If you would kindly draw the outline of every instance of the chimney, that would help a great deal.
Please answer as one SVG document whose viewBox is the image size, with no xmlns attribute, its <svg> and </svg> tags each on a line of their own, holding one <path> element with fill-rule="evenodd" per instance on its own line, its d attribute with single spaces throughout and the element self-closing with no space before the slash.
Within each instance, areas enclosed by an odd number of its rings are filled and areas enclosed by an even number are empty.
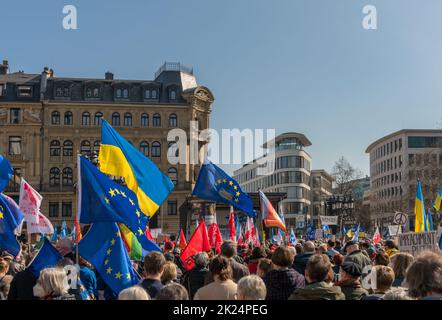
<svg viewBox="0 0 442 320">
<path fill-rule="evenodd" d="M 44 99 L 44 95 L 46 91 L 47 87 L 47 79 L 51 77 L 51 71 L 48 67 L 44 67 L 44 69 L 41 74 L 40 83 L 40 98 L 43 99 Z"/>
<path fill-rule="evenodd" d="M 105 80 L 114 80 L 114 74 L 109 71 L 108 70 L 105 74 Z"/>
<path fill-rule="evenodd" d="M 3 60 L 2 64 L 0 64 L 0 75 L 6 75 L 8 72 L 9 65 L 8 64 L 8 60 Z"/>
</svg>

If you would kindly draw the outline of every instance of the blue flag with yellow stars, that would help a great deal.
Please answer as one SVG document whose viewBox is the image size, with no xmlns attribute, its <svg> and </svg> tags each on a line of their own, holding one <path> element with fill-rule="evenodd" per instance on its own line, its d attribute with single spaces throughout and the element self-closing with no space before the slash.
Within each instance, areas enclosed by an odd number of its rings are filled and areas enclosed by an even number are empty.
<svg viewBox="0 0 442 320">
<path fill-rule="evenodd" d="M 248 194 L 242 191 L 237 181 L 231 177 L 220 168 L 207 159 L 206 160 L 200 170 L 194 189 L 192 194 L 202 199 L 226 203 L 245 213 L 250 217 L 256 218 L 256 213 L 253 207 L 253 203 Z"/>
<path fill-rule="evenodd" d="M 79 255 L 91 263 L 100 275 L 104 282 L 117 294 L 124 289 L 137 284 L 140 279 L 133 268 L 118 227 L 117 223 L 113 222 L 97 222 L 92 224 L 90 228 L 86 234 L 78 244 Z"/>
<path fill-rule="evenodd" d="M 162 251 L 153 241 L 148 239 L 145 233 L 149 221 L 148 217 L 144 215 L 139 207 L 137 197 L 132 191 L 108 178 L 105 174 L 101 172 L 89 161 L 81 156 L 79 160 L 80 178 L 79 183 L 80 187 L 79 222 L 86 224 L 97 222 L 116 222 L 125 224 L 136 236 L 143 249 L 145 254 L 154 251 Z"/>
<path fill-rule="evenodd" d="M 23 219 L 23 214 L 13 206 L 13 205 L 4 195 L 0 193 L 0 250 L 4 250 L 16 257 L 19 253 L 21 248 L 19 243 L 16 237 L 15 232 L 17 228 L 21 223 Z"/>
<path fill-rule="evenodd" d="M 78 277 L 77 282 L 77 286 L 79 290 L 79 294 L 82 300 L 96 300 L 96 298 L 93 293 L 90 293 L 85 287 L 80 278 L 81 277 Z"/>
<path fill-rule="evenodd" d="M 42 237 L 42 246 L 37 254 L 28 266 L 28 270 L 31 271 L 34 276 L 38 278 L 40 274 L 40 271 L 46 268 L 51 267 L 55 267 L 58 262 L 63 258 L 57 250 L 50 242 L 46 237 Z"/>
<path fill-rule="evenodd" d="M 11 166 L 9 161 L 4 157 L 0 154 L 0 191 L 1 193 L 6 186 L 13 174 L 13 170 Z"/>
</svg>

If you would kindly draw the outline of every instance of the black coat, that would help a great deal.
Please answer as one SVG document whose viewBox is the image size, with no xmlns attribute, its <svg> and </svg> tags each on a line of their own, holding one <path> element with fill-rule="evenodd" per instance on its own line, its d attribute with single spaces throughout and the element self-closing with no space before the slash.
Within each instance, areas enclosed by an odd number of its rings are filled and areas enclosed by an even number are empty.
<svg viewBox="0 0 442 320">
<path fill-rule="evenodd" d="M 205 285 L 205 281 L 207 276 L 210 272 L 208 268 L 200 268 L 196 267 L 185 273 L 182 282 L 183 286 L 187 288 L 190 298 L 192 299 L 198 289 L 199 289 Z"/>
<path fill-rule="evenodd" d="M 295 256 L 294 262 L 292 266 L 292 268 L 296 270 L 299 273 L 304 276 L 307 263 L 310 257 L 316 253 L 312 252 L 306 252 L 308 253 L 303 253 Z"/>
<path fill-rule="evenodd" d="M 11 283 L 9 292 L 8 296 L 8 300 L 34 300 L 38 299 L 33 295 L 33 288 L 37 282 L 37 278 L 32 274 L 32 272 L 27 269 L 18 272 L 14 277 Z"/>
</svg>

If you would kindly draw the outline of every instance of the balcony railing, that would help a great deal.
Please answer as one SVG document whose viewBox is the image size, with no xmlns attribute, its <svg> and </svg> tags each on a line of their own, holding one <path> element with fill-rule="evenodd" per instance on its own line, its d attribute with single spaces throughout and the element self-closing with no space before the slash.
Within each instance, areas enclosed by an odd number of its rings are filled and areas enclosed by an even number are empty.
<svg viewBox="0 0 442 320">
<path fill-rule="evenodd" d="M 193 68 L 190 68 L 185 66 L 178 62 L 179 63 L 169 62 L 165 62 L 157 71 L 155 74 L 155 78 L 157 78 L 162 72 L 167 71 L 176 71 L 188 73 L 192 75 L 193 75 Z"/>
</svg>

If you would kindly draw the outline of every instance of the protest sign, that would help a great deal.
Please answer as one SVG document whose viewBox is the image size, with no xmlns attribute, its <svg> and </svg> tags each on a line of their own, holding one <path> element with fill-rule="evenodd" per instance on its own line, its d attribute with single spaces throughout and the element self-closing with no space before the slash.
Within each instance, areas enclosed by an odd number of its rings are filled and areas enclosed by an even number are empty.
<svg viewBox="0 0 442 320">
<path fill-rule="evenodd" d="M 398 243 L 400 251 L 412 254 L 413 256 L 417 256 L 420 253 L 427 250 L 434 251 L 440 251 L 438 244 L 437 232 L 433 231 L 434 232 L 419 233 L 411 232 L 399 234 L 398 239 L 399 237 L 399 243 Z"/>
<path fill-rule="evenodd" d="M 321 225 L 337 225 L 338 223 L 338 216 L 320 216 L 321 221 Z"/>
<path fill-rule="evenodd" d="M 321 229 L 316 229 L 315 232 L 315 240 L 322 239 L 323 237 L 323 230 Z"/>
<path fill-rule="evenodd" d="M 398 234 L 402 234 L 402 226 L 400 225 L 389 225 L 388 228 L 390 237 L 391 236 L 396 236 Z"/>
</svg>

